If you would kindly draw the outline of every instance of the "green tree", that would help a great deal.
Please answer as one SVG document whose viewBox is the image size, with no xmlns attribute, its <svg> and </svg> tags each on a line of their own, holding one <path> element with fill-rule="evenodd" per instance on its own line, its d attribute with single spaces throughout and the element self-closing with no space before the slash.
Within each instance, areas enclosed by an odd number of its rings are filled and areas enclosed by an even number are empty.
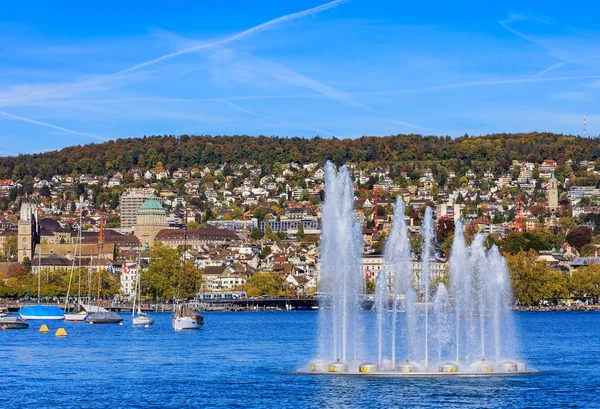
<svg viewBox="0 0 600 409">
<path fill-rule="evenodd" d="M 507 255 L 506 260 L 508 265 L 514 296 L 517 302 L 528 305 L 536 304 L 545 299 L 553 299 L 568 297 L 568 284 L 566 278 L 562 273 L 550 270 L 545 261 L 538 261 L 538 253 L 533 250 L 519 252 L 514 255 Z"/>
<path fill-rule="evenodd" d="M 376 280 L 372 278 L 366 278 L 365 280 L 366 293 L 369 294 L 375 294 L 376 290 Z"/>
<path fill-rule="evenodd" d="M 575 297 L 582 299 L 586 298 L 590 298 L 595 304 L 600 296 L 600 265 L 587 265 L 579 268 L 572 273 L 569 284 L 569 289 Z"/>
<path fill-rule="evenodd" d="M 260 252 L 258 255 L 258 257 L 262 260 L 266 259 L 271 253 L 271 247 L 269 246 L 265 246 Z"/>
<path fill-rule="evenodd" d="M 4 253 L 7 257 L 11 255 L 17 254 L 18 248 L 18 235 L 14 235 L 7 238 L 4 244 L 4 248 L 3 249 Z"/>
<path fill-rule="evenodd" d="M 284 278 L 280 274 L 265 272 L 257 273 L 250 277 L 247 282 L 247 296 L 260 296 L 264 295 L 271 296 L 276 296 L 283 291 Z"/>
<path fill-rule="evenodd" d="M 252 231 L 251 232 L 250 237 L 255 240 L 259 240 L 263 238 L 264 236 L 264 235 L 261 230 L 257 227 L 253 227 Z"/>
<path fill-rule="evenodd" d="M 304 227 L 302 222 L 300 222 L 298 226 L 297 232 L 296 235 L 298 239 L 300 241 L 304 239 L 304 235 L 305 235 L 304 231 Z"/>
<path fill-rule="evenodd" d="M 149 266 L 146 272 L 142 274 L 142 281 L 141 283 L 143 292 L 153 298 L 170 299 L 176 295 L 177 289 L 177 283 L 180 271 L 180 255 L 178 251 L 167 246 L 160 242 L 155 243 L 150 252 L 150 259 Z"/>
<path fill-rule="evenodd" d="M 414 253 L 419 254 L 421 254 L 422 248 L 422 238 L 419 236 L 411 236 L 409 240 L 411 249 Z"/>
<path fill-rule="evenodd" d="M 302 201 L 308 201 L 310 197 L 309 194 L 308 190 L 304 189 L 305 190 L 302 190 L 299 200 Z"/>
<path fill-rule="evenodd" d="M 262 207 L 257 207 L 259 208 L 256 208 L 253 214 L 253 217 L 257 219 L 259 222 L 264 220 L 265 217 L 267 213 L 267 211 L 266 209 Z"/>
<path fill-rule="evenodd" d="M 270 225 L 267 225 L 265 229 L 265 236 L 271 241 L 277 242 L 281 240 L 280 239 L 278 235 L 273 233 L 272 229 Z"/>
</svg>

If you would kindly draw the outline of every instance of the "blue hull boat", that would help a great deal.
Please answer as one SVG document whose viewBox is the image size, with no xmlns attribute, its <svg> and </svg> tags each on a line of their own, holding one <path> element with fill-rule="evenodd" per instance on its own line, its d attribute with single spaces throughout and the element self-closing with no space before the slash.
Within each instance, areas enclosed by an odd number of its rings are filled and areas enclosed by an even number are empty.
<svg viewBox="0 0 600 409">
<path fill-rule="evenodd" d="M 22 307 L 18 312 L 21 317 L 26 320 L 60 320 L 64 319 L 64 311 L 56 306 L 44 306 L 40 304 L 34 306 L 30 306 Z"/>
</svg>

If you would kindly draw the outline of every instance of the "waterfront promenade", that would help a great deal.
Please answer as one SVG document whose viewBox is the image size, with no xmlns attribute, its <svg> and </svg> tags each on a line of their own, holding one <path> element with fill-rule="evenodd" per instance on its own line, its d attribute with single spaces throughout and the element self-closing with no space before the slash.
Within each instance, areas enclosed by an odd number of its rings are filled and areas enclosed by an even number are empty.
<svg viewBox="0 0 600 409">
<path fill-rule="evenodd" d="M 198 300 L 189 304 L 198 311 L 212 311 L 216 312 L 223 311 L 231 312 L 242 311 L 292 310 L 317 310 L 324 307 L 319 305 L 319 300 L 315 297 L 252 297 L 243 299 Z M 554 311 L 600 311 L 600 304 L 573 304 L 569 305 L 539 306 L 515 306 L 513 310 L 527 312 Z M 173 303 L 150 303 L 142 303 L 142 310 L 146 312 L 173 312 Z M 120 312 L 131 312 L 133 303 L 125 303 L 102 301 L 101 306 L 107 309 Z M 24 302 L 13 300 L 5 300 L 0 302 L 1 306 L 8 307 L 9 311 L 16 312 L 22 307 L 29 305 L 36 305 L 36 302 Z M 374 303 L 366 298 L 361 304 L 363 309 L 372 309 Z M 41 303 L 45 305 L 57 305 L 63 307 L 65 303 Z M 75 304 L 71 303 L 68 310 L 74 310 Z M 95 301 L 91 305 L 96 306 Z"/>
</svg>

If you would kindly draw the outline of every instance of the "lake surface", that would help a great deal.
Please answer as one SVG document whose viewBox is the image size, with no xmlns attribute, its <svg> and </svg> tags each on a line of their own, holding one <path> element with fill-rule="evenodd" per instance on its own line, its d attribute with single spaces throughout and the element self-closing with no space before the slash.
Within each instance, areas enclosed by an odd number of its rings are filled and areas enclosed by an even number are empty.
<svg viewBox="0 0 600 409">
<path fill-rule="evenodd" d="M 3 388 L 1 408 L 26 407 L 49 408 L 65 407 L 92 408 L 179 408 L 183 407 L 232 408 L 254 407 L 269 408 L 357 407 L 522 408 L 600 408 L 600 312 L 523 312 L 514 314 L 519 329 L 524 360 L 541 373 L 529 376 L 476 378 L 429 378 L 425 379 L 340 377 L 298 375 L 295 371 L 309 362 L 316 354 L 317 311 L 290 312 L 205 313 L 205 329 L 198 331 L 175 333 L 171 328 L 170 314 L 154 314 L 157 323 L 149 328 L 133 328 L 129 316 L 124 315 L 126 324 L 104 326 L 64 322 L 47 322 L 52 333 L 43 335 L 36 331 L 42 323 L 31 321 L 29 330 L 0 331 L 0 371 Z M 70 336 L 58 339 L 53 334 L 58 327 L 64 327 Z"/>
</svg>

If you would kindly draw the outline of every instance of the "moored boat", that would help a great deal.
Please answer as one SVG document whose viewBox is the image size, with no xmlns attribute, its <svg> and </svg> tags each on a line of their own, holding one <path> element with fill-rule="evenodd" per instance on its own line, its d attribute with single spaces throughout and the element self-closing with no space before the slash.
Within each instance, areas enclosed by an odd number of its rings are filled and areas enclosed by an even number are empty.
<svg viewBox="0 0 600 409">
<path fill-rule="evenodd" d="M 176 307 L 176 311 L 173 315 L 172 323 L 173 329 L 177 331 L 181 330 L 200 329 L 204 323 L 204 317 L 200 314 L 194 311 L 185 304 L 181 304 Z"/>
<path fill-rule="evenodd" d="M 0 327 L 3 329 L 25 329 L 29 327 L 29 324 L 22 319 L 18 317 L 3 317 L 1 318 L 0 319 Z"/>
<path fill-rule="evenodd" d="M 9 311 L 8 312 L 8 307 L 3 307 L 5 306 L 1 307 L 0 308 L 0 317 L 4 317 L 8 315 Z"/>
<path fill-rule="evenodd" d="M 154 322 L 154 318 L 148 316 L 144 313 L 138 313 L 138 316 L 132 318 L 132 321 L 133 325 L 139 326 L 148 325 L 152 325 Z"/>
<path fill-rule="evenodd" d="M 141 267 L 139 259 L 139 252 L 138 254 L 138 259 L 136 265 L 136 279 L 133 308 L 132 309 L 132 325 L 137 326 L 148 326 L 154 324 L 154 318 L 149 316 L 141 310 Z M 127 266 L 127 264 L 124 264 L 123 269 L 124 273 L 129 274 L 132 273 Z M 137 307 L 137 317 L 136 314 L 136 305 Z"/>
<path fill-rule="evenodd" d="M 64 311 L 60 308 L 56 306 L 45 306 L 40 304 L 41 296 L 41 270 L 37 271 L 38 279 L 38 294 L 37 298 L 38 304 L 33 306 L 27 306 L 20 308 L 18 312 L 21 317 L 26 320 L 62 320 L 64 317 Z M 38 253 L 38 267 L 41 268 L 41 246 Z"/>
<path fill-rule="evenodd" d="M 80 321 L 84 321 L 85 319 L 88 315 L 88 313 L 84 311 L 81 311 L 77 313 L 65 313 L 64 316 L 64 320 L 67 321 L 72 321 L 76 322 Z"/>
<path fill-rule="evenodd" d="M 122 317 L 116 313 L 111 311 L 107 311 L 103 312 L 98 312 L 90 313 L 85 319 L 85 321 L 91 324 L 115 324 L 119 323 L 123 321 Z"/>
<path fill-rule="evenodd" d="M 100 301 L 101 299 L 101 286 L 102 282 L 101 279 L 102 269 L 98 268 L 97 300 L 96 312 L 91 312 L 85 319 L 85 321 L 91 324 L 117 324 L 123 321 L 122 317 L 116 313 L 111 311 L 101 311 Z M 102 250 L 104 241 L 103 218 L 101 214 L 99 225 L 98 244 L 100 260 L 101 260 Z"/>
<path fill-rule="evenodd" d="M 64 311 L 60 308 L 56 306 L 46 306 L 40 304 L 33 306 L 27 306 L 20 308 L 18 312 L 21 318 L 28 320 L 60 320 L 64 319 Z"/>
</svg>

